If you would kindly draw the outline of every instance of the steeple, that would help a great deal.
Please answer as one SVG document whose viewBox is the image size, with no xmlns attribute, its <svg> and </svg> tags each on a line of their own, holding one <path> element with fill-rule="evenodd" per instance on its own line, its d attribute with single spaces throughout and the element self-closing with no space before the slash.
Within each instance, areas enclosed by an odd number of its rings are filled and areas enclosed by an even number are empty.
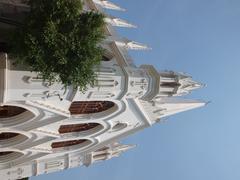
<svg viewBox="0 0 240 180">
<path fill-rule="evenodd" d="M 167 97 L 178 96 L 182 96 L 191 93 L 191 91 L 204 87 L 206 85 L 204 85 L 193 80 L 192 77 L 186 74 L 172 71 L 162 71 L 160 72 L 155 69 L 152 65 L 142 65 L 141 68 L 148 72 L 150 75 L 153 83 L 150 86 L 149 84 L 149 88 L 148 92 L 145 97 L 145 100 L 151 100 L 155 98 Z"/>
<path fill-rule="evenodd" d="M 160 79 L 159 96 L 180 96 L 188 94 L 193 90 L 203 87 L 204 85 L 193 80 L 192 81 L 192 77 L 185 74 L 171 71 L 166 71 L 162 72 L 159 72 Z"/>
<path fill-rule="evenodd" d="M 178 113 L 186 111 L 197 108 L 204 106 L 208 103 L 204 102 L 203 102 L 196 100 L 181 99 L 177 98 L 164 98 L 155 101 L 156 105 L 157 106 L 161 107 L 161 117 L 164 117 L 172 115 Z"/>
<path fill-rule="evenodd" d="M 163 98 L 159 98 L 152 101 L 140 101 L 146 114 L 147 115 L 149 120 L 153 123 L 157 121 L 161 118 L 175 114 L 186 111 L 204 106 L 208 103 L 204 102 L 203 102 L 196 100 L 191 100 L 175 98 L 171 98 L 161 97 Z"/>
<path fill-rule="evenodd" d="M 181 85 L 178 89 L 176 93 L 177 96 L 178 94 L 178 96 L 187 94 L 194 90 L 201 88 L 203 88 L 205 85 L 201 83 L 194 81 L 191 76 L 181 76 L 181 73 L 179 73 L 179 78 L 178 80 Z"/>
<path fill-rule="evenodd" d="M 105 22 L 112 25 L 112 26 L 123 27 L 132 28 L 136 28 L 138 27 L 122 19 L 115 17 L 109 15 L 109 16 L 105 18 Z"/>
<path fill-rule="evenodd" d="M 122 11 L 126 11 L 126 10 L 115 4 L 106 0 L 93 0 L 93 2 L 97 4 L 103 8 L 109 9 Z"/>
</svg>

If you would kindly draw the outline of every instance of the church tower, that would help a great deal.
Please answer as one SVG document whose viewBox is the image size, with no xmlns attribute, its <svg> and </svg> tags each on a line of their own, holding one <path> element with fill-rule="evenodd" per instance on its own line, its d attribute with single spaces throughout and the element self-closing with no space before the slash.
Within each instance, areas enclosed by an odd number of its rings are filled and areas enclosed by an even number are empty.
<svg viewBox="0 0 240 180">
<path fill-rule="evenodd" d="M 180 97 L 204 86 L 200 83 L 194 81 L 190 76 L 183 73 L 168 71 L 158 71 L 151 65 L 144 65 L 137 67 L 127 52 L 131 50 L 149 50 L 149 46 L 118 36 L 114 27 L 136 28 L 136 26 L 122 19 L 106 14 L 105 9 L 124 11 L 121 7 L 106 0 L 84 0 L 84 11 L 92 10 L 104 13 L 106 25 L 105 30 L 106 38 L 101 45 L 105 50 L 101 64 L 95 71 L 97 76 L 96 82 L 84 92 L 69 87 L 65 89 L 61 83 L 50 84 L 42 79 L 38 74 L 14 65 L 6 53 L 0 53 L 0 178 L 11 180 L 40 175 L 81 166 L 89 166 L 94 163 L 117 157 L 136 146 L 130 145 L 123 145 L 118 142 L 132 134 L 149 127 L 158 122 L 162 121 L 164 117 L 203 106 L 207 103 L 194 100 L 187 100 Z M 24 4 L 24 11 L 29 7 Z"/>
</svg>

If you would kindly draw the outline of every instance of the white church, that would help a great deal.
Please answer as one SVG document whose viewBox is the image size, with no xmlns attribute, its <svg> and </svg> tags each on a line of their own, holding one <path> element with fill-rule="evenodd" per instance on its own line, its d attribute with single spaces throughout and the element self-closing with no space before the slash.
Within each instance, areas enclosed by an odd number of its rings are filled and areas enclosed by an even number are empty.
<svg viewBox="0 0 240 180">
<path fill-rule="evenodd" d="M 193 81 L 191 77 L 185 74 L 171 71 L 158 71 L 151 65 L 144 65 L 137 67 L 129 55 L 127 50 L 145 50 L 150 48 L 142 44 L 119 37 L 114 29 L 116 27 L 136 28 L 131 24 L 124 20 L 108 15 L 103 9 L 110 9 L 124 11 L 124 9 L 106 0 L 85 0 L 84 9 L 98 11 L 106 14 L 106 38 L 102 45 L 106 50 L 100 66 L 97 70 L 97 84 L 89 88 L 83 93 L 70 87 L 65 90 L 61 84 L 54 84 L 50 86 L 49 82 L 44 82 L 38 75 L 16 66 L 12 63 L 7 54 L 0 53 L 0 174 L 1 180 L 11 180 L 40 175 L 81 166 L 88 166 L 96 162 L 107 160 L 118 156 L 122 153 L 136 146 L 133 145 L 124 145 L 119 143 L 120 140 L 134 133 L 149 127 L 157 123 L 161 123 L 164 117 L 203 106 L 207 103 L 194 100 L 187 100 L 179 97 L 185 95 L 196 89 L 203 87 L 201 83 Z M 19 3 L 19 9 L 27 6 Z"/>
</svg>

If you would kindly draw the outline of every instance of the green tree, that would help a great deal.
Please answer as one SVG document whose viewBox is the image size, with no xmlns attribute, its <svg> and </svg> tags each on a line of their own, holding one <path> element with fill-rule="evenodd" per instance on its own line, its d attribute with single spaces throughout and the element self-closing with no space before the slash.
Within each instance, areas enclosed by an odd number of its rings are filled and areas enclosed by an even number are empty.
<svg viewBox="0 0 240 180">
<path fill-rule="evenodd" d="M 14 34 L 11 46 L 11 55 L 17 60 L 16 62 L 29 66 L 31 71 L 39 72 L 40 76 L 46 81 L 52 82 L 60 82 L 66 86 L 72 85 L 74 88 L 78 88 L 83 91 L 88 84 L 94 84 L 95 78 L 94 67 L 98 65 L 102 58 L 103 50 L 99 45 L 104 37 L 104 15 L 96 12 L 83 12 L 82 8 L 82 4 L 80 0 L 30 0 L 29 4 L 31 8 L 22 26 L 18 26 Z"/>
</svg>

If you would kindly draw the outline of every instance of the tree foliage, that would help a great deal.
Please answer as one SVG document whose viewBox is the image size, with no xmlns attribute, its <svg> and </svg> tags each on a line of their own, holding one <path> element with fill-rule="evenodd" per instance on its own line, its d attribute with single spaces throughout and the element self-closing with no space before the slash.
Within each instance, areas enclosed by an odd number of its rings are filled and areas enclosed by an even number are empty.
<svg viewBox="0 0 240 180">
<path fill-rule="evenodd" d="M 94 67 L 99 64 L 102 58 L 103 50 L 99 45 L 104 37 L 104 15 L 94 12 L 83 12 L 82 8 L 82 4 L 80 0 L 30 0 L 29 3 L 31 9 L 24 22 L 23 26 L 17 28 L 14 36 L 11 55 L 17 60 L 17 63 L 21 63 L 29 66 L 30 70 L 38 72 L 45 81 L 53 82 L 58 81 L 67 86 L 71 85 L 75 88 L 79 87 L 81 91 L 84 90 L 88 84 L 93 84 L 95 78 Z"/>
</svg>

